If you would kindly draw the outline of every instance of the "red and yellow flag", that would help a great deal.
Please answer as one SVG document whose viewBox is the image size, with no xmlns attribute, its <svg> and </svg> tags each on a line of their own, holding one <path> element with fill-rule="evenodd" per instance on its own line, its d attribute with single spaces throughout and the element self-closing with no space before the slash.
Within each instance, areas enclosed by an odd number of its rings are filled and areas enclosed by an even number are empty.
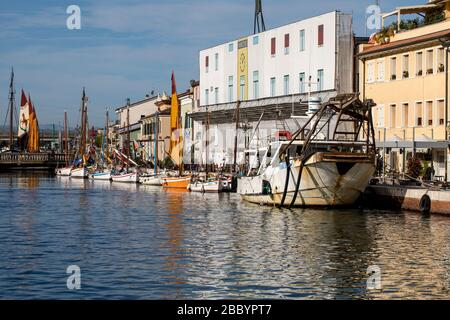
<svg viewBox="0 0 450 320">
<path fill-rule="evenodd" d="M 177 93 L 175 77 L 174 72 L 172 72 L 172 79 L 171 77 L 172 85 L 171 113 L 171 143 L 170 154 L 172 159 L 177 165 L 181 166 L 181 161 L 183 156 L 182 154 L 183 150 L 182 145 L 181 123 L 180 118 L 181 120 L 181 113 L 180 106 Z"/>
</svg>

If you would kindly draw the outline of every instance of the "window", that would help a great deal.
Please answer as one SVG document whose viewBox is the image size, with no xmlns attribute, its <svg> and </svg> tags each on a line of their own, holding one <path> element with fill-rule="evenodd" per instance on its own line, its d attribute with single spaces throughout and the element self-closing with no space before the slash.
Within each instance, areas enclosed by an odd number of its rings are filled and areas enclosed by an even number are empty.
<svg viewBox="0 0 450 320">
<path fill-rule="evenodd" d="M 324 25 L 319 25 L 318 28 L 318 46 L 323 46 L 324 42 Z"/>
<path fill-rule="evenodd" d="M 441 100 L 437 101 L 437 109 L 438 115 L 439 125 L 445 125 L 445 109 L 444 100 Z"/>
<path fill-rule="evenodd" d="M 378 72 L 377 75 L 377 80 L 380 81 L 384 81 L 384 75 L 385 63 L 384 59 L 380 59 L 382 60 L 378 60 L 377 65 Z"/>
<path fill-rule="evenodd" d="M 380 128 L 384 128 L 384 107 L 385 106 L 381 105 L 377 107 L 377 127 Z"/>
<path fill-rule="evenodd" d="M 234 50 L 234 44 L 232 43 L 230 43 L 228 47 L 228 51 L 231 52 L 235 51 Z"/>
<path fill-rule="evenodd" d="M 301 30 L 300 31 L 300 51 L 305 51 L 305 42 L 306 44 L 305 37 L 305 30 L 303 29 Z"/>
<path fill-rule="evenodd" d="M 205 105 L 209 105 L 209 89 L 206 89 L 205 92 Z"/>
<path fill-rule="evenodd" d="M 306 80 L 305 73 L 303 72 L 299 74 L 299 92 L 301 93 L 305 93 L 305 82 Z"/>
<path fill-rule="evenodd" d="M 284 95 L 288 95 L 290 94 L 289 91 L 289 75 L 285 75 L 284 78 Z"/>
<path fill-rule="evenodd" d="M 416 76 L 422 76 L 423 74 L 423 52 L 417 52 L 416 55 Z"/>
<path fill-rule="evenodd" d="M 427 75 L 435 73 L 434 72 L 434 67 L 433 50 L 428 50 L 426 53 L 426 73 Z"/>
<path fill-rule="evenodd" d="M 437 62 L 438 70 L 436 70 L 440 73 L 445 71 L 445 60 L 444 62 L 445 56 L 444 50 L 443 48 L 439 48 L 437 54 Z"/>
<path fill-rule="evenodd" d="M 233 76 L 229 76 L 228 81 L 228 98 L 229 102 L 233 102 L 234 100 L 234 80 Z"/>
<path fill-rule="evenodd" d="M 375 68 L 374 63 L 373 61 L 369 61 L 367 67 L 367 82 L 370 83 L 374 82 L 374 78 Z"/>
<path fill-rule="evenodd" d="M 284 41 L 284 51 L 285 55 L 289 54 L 290 40 L 290 36 L 289 34 L 285 34 Z"/>
<path fill-rule="evenodd" d="M 271 41 L 271 55 L 272 57 L 276 55 L 276 38 L 272 38 Z"/>
<path fill-rule="evenodd" d="M 215 55 L 215 71 L 218 71 L 219 65 L 219 55 L 217 52 Z"/>
<path fill-rule="evenodd" d="M 219 104 L 219 89 L 217 86 L 214 91 L 215 91 L 215 104 Z"/>
<path fill-rule="evenodd" d="M 392 80 L 396 80 L 397 78 L 397 61 L 396 57 L 392 57 L 390 61 L 390 69 L 391 75 L 390 79 Z"/>
<path fill-rule="evenodd" d="M 276 78 L 274 77 L 270 79 L 270 95 L 271 97 L 275 97 L 276 95 Z"/>
<path fill-rule="evenodd" d="M 253 45 L 258 45 L 259 43 L 259 36 L 254 36 L 253 39 Z"/>
<path fill-rule="evenodd" d="M 259 99 L 259 71 L 254 71 L 253 74 L 253 95 L 254 99 Z"/>
<path fill-rule="evenodd" d="M 322 91 L 324 88 L 324 71 L 323 69 L 319 69 L 318 72 L 318 82 L 317 89 L 318 91 Z"/>
<path fill-rule="evenodd" d="M 408 127 L 409 125 L 409 107 L 408 103 L 406 103 L 402 105 L 402 127 Z"/>
<path fill-rule="evenodd" d="M 428 127 L 429 126 L 433 126 L 433 102 L 431 101 L 427 101 L 425 107 L 426 117 Z"/>
<path fill-rule="evenodd" d="M 209 56 L 206 56 L 205 61 L 205 70 L 207 74 L 209 71 Z"/>
<path fill-rule="evenodd" d="M 390 106 L 390 126 L 391 128 L 395 128 L 396 126 L 396 105 L 394 104 Z"/>
<path fill-rule="evenodd" d="M 402 73 L 402 78 L 409 78 L 409 55 L 405 55 L 403 56 Z"/>
<path fill-rule="evenodd" d="M 240 101 L 244 101 L 245 97 L 244 92 L 245 94 L 245 77 L 243 74 L 240 78 Z"/>
<path fill-rule="evenodd" d="M 423 103 L 421 102 L 417 102 L 415 107 L 416 121 L 416 126 L 420 126 L 419 127 L 423 126 Z"/>
</svg>

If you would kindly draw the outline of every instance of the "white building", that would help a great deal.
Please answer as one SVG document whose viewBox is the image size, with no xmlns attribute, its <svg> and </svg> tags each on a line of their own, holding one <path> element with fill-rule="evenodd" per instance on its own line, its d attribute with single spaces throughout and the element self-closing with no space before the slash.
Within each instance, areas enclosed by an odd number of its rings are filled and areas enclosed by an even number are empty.
<svg viewBox="0 0 450 320">
<path fill-rule="evenodd" d="M 196 140 L 205 137 L 205 124 L 209 122 L 209 147 L 207 160 L 204 144 L 197 141 L 194 156 L 196 163 L 234 164 L 234 138 L 236 134 L 236 123 L 240 123 L 238 131 L 237 164 L 241 164 L 245 161 L 244 150 L 251 148 L 252 144 L 265 144 L 276 131 L 296 131 L 302 119 L 292 119 L 291 115 L 306 116 L 309 93 L 324 102 L 340 93 L 353 93 L 355 86 L 355 40 L 352 27 L 352 16 L 335 11 L 270 30 L 254 35 L 248 36 L 200 51 L 200 108 L 189 115 L 194 121 L 194 135 Z M 262 120 L 256 130 L 260 117 Z"/>
<path fill-rule="evenodd" d="M 243 101 L 305 93 L 308 91 L 308 84 L 311 76 L 311 92 L 328 91 L 349 92 L 353 91 L 353 59 L 354 51 L 353 42 L 352 19 L 351 15 L 335 12 L 331 12 L 326 14 L 290 24 L 255 35 L 249 36 L 200 51 L 200 74 L 201 106 L 227 103 L 239 100 Z"/>
</svg>

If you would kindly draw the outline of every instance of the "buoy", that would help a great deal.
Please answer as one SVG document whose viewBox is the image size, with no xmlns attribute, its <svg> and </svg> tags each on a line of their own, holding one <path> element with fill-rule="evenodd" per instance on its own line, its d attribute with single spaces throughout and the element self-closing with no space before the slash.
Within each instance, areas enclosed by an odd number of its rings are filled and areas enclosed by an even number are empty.
<svg viewBox="0 0 450 320">
<path fill-rule="evenodd" d="M 431 199 L 428 195 L 424 195 L 421 199 L 420 201 L 419 208 L 421 213 L 425 214 L 429 214 L 431 211 Z"/>
</svg>

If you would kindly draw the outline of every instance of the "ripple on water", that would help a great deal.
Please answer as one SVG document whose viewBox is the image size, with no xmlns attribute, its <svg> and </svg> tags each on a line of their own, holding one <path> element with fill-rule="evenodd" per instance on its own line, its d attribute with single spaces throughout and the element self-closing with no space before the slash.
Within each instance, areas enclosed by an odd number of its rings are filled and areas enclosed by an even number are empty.
<svg viewBox="0 0 450 320">
<path fill-rule="evenodd" d="M 241 201 L 236 194 L 209 195 L 169 192 L 157 188 L 52 178 L 47 176 L 0 175 L 0 201 L 2 208 L 0 219 L 0 298 L 13 299 L 227 299 L 353 299 L 450 298 L 448 269 L 450 221 L 447 217 L 425 217 L 415 214 L 396 214 L 380 211 L 336 210 L 282 210 L 252 205 Z M 68 291 L 66 269 L 70 265 L 79 265 L 82 271 L 82 291 Z M 378 264 L 382 272 L 382 290 L 366 291 L 367 267 Z"/>
</svg>

